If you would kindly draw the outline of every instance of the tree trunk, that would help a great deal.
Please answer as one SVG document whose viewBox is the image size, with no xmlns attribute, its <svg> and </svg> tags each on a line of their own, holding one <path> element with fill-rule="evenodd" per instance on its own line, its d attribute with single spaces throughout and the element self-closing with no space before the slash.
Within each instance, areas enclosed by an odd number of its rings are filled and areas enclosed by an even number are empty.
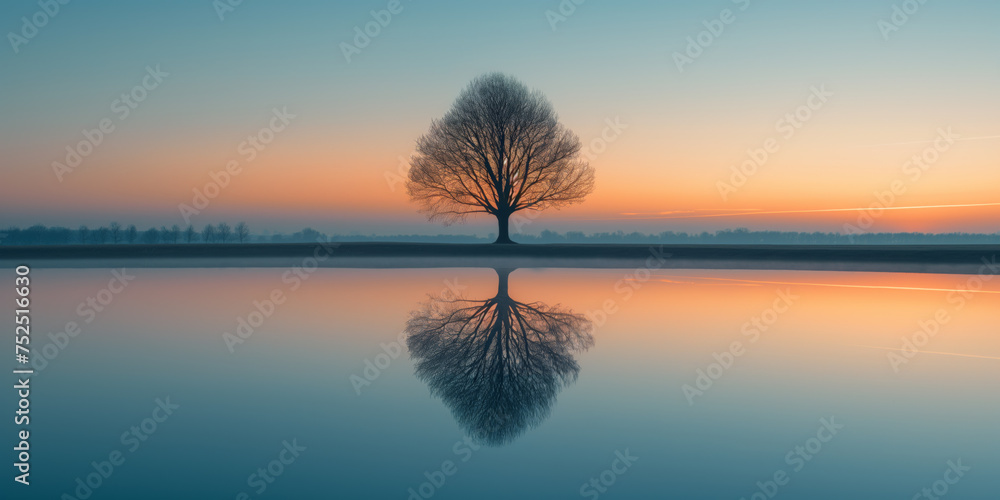
<svg viewBox="0 0 1000 500">
<path fill-rule="evenodd" d="M 509 238 L 509 218 L 510 214 L 497 214 L 498 224 L 498 235 L 494 244 L 513 244 L 516 243 Z"/>
</svg>

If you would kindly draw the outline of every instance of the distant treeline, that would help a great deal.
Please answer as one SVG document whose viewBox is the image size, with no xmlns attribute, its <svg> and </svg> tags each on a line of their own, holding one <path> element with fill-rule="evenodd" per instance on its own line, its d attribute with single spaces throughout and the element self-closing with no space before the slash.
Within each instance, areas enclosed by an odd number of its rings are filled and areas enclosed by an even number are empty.
<svg viewBox="0 0 1000 500">
<path fill-rule="evenodd" d="M 116 223 L 95 228 L 81 227 L 74 229 L 37 225 L 24 229 L 13 227 L 0 231 L 0 245 L 126 244 L 258 243 L 313 242 L 320 238 L 343 242 L 357 241 L 456 243 L 492 243 L 496 235 L 482 237 L 461 235 L 328 235 L 310 228 L 291 234 L 252 235 L 246 223 L 241 222 L 232 227 L 226 223 L 205 226 L 199 230 L 191 226 L 184 228 L 178 226 L 140 229 L 133 225 L 125 226 Z M 813 232 L 752 231 L 741 228 L 714 232 L 691 233 L 667 231 L 656 234 L 622 231 L 587 234 L 575 231 L 560 233 L 546 230 L 537 235 L 525 234 L 514 235 L 513 239 L 522 243 L 696 244 L 839 245 L 863 244 L 874 245 L 927 244 L 1000 244 L 1000 233 L 989 234 L 969 233 L 888 233 L 848 234 Z"/>
<path fill-rule="evenodd" d="M 636 232 L 626 233 L 622 231 L 588 234 L 581 232 L 569 232 L 562 234 L 546 230 L 537 235 L 517 235 L 515 239 L 520 242 L 529 243 L 619 243 L 722 244 L 808 245 L 840 245 L 863 244 L 873 245 L 930 244 L 1000 244 L 1000 232 L 991 234 L 973 233 L 880 233 L 848 234 L 815 232 L 751 231 L 745 228 L 723 230 L 714 232 L 689 233 L 668 231 L 655 234 L 648 234 Z"/>
<path fill-rule="evenodd" d="M 205 242 L 210 243 L 241 243 L 250 242 L 253 238 L 246 223 L 241 222 L 232 227 L 226 223 L 205 226 L 199 230 L 191 226 L 184 228 L 174 225 L 169 228 L 163 225 L 159 228 L 153 227 L 141 230 L 134 225 L 124 226 L 116 222 L 104 226 L 92 228 L 81 226 L 76 229 L 38 225 L 23 229 L 14 226 L 0 231 L 0 245 L 53 245 L 76 244 L 168 244 Z"/>
</svg>

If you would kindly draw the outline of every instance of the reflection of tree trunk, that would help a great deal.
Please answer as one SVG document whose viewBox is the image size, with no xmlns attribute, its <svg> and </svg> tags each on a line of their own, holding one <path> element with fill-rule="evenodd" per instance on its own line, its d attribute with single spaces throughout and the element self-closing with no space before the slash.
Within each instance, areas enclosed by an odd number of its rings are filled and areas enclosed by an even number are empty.
<svg viewBox="0 0 1000 500">
<path fill-rule="evenodd" d="M 493 243 L 498 244 L 510 244 L 514 243 L 509 236 L 509 218 L 510 214 L 497 214 L 498 222 L 498 233 L 497 240 Z"/>
<path fill-rule="evenodd" d="M 498 276 L 498 287 L 497 298 L 509 298 L 509 293 L 508 288 L 509 276 L 513 269 L 509 268 L 494 268 Z"/>
</svg>

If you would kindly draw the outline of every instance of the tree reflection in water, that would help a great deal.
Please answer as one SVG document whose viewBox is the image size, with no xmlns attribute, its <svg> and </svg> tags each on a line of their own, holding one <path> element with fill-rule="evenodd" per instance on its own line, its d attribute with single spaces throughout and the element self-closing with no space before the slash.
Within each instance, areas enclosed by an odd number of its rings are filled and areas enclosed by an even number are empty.
<svg viewBox="0 0 1000 500">
<path fill-rule="evenodd" d="M 471 300 L 460 297 L 451 299 L 433 299 L 412 313 L 406 328 L 408 348 L 415 362 L 416 376 L 428 384 L 432 395 L 442 398 L 466 433 L 481 444 L 496 446 L 510 443 L 527 429 L 537 426 L 547 417 L 559 391 L 577 379 L 579 367 L 572 354 L 593 346 L 592 325 L 583 315 L 541 303 L 524 303 L 512 299 L 508 292 L 508 278 L 512 269 L 496 269 L 499 279 L 497 296 L 486 300 Z"/>
</svg>

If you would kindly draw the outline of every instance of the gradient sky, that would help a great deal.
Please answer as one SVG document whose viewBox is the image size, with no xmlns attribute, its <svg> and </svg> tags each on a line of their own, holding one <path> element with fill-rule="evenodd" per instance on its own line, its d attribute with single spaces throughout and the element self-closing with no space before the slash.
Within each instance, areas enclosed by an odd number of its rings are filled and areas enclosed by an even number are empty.
<svg viewBox="0 0 1000 500">
<path fill-rule="evenodd" d="M 858 211 L 799 212 L 867 207 L 896 180 L 907 189 L 892 202 L 893 207 L 994 204 L 990 206 L 892 210 L 876 217 L 870 231 L 998 231 L 1000 178 L 1000 29 L 1000 4 L 990 0 L 929 1 L 885 39 L 877 23 L 890 20 L 896 0 L 794 1 L 585 2 L 553 29 L 545 11 L 559 9 L 559 1 L 439 2 L 401 0 L 403 9 L 349 63 L 340 48 L 389 1 L 337 2 L 244 2 L 220 19 L 210 0 L 167 2 L 70 2 L 24 45 L 0 47 L 0 225 L 100 225 L 115 220 L 142 226 L 185 224 L 178 208 L 233 159 L 244 169 L 191 221 L 196 225 L 247 220 L 255 232 L 297 230 L 308 225 L 329 233 L 480 233 L 496 230 L 489 218 L 445 228 L 420 216 L 395 178 L 417 139 L 475 75 L 490 71 L 508 72 L 549 96 L 564 123 L 589 147 L 613 120 L 628 125 L 590 162 L 597 170 L 597 190 L 582 204 L 542 215 L 524 230 L 697 230 L 727 228 L 842 231 L 845 223 L 857 223 Z M 116 128 L 60 183 L 51 166 L 106 117 Z M 681 73 L 673 57 L 728 7 L 736 19 Z M 780 147 L 743 185 L 723 199 L 717 183 L 730 181 L 731 169 L 772 137 Z M 275 107 L 297 115 L 252 162 L 238 150 L 242 141 L 267 125 Z M 123 120 L 113 109 L 115 100 L 141 82 L 149 65 L 170 74 Z M 790 138 L 778 130 L 779 119 L 807 103 L 814 86 L 833 93 Z M 911 156 L 925 154 L 943 129 L 960 135 L 917 180 L 903 168 Z M 16 33 L 41 8 L 34 2 L 4 3 L 1 30 Z"/>
</svg>

